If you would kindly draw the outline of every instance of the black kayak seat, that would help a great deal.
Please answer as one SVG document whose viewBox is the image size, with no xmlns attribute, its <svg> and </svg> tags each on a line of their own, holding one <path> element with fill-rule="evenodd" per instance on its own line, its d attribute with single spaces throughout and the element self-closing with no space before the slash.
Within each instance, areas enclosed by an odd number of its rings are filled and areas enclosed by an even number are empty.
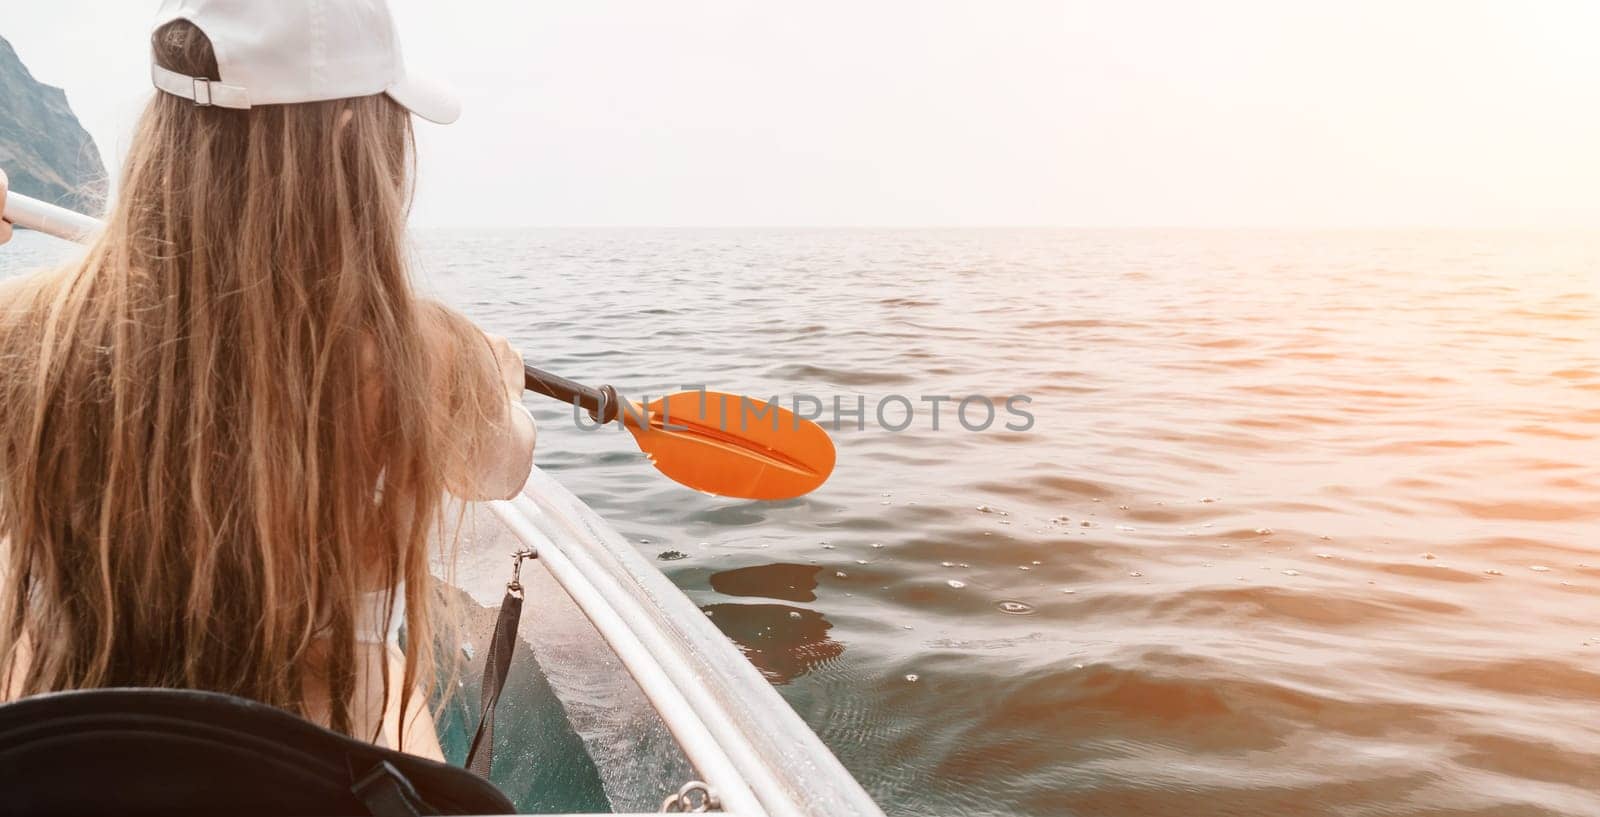
<svg viewBox="0 0 1600 817">
<path fill-rule="evenodd" d="M 511 814 L 515 806 L 491 783 L 464 769 L 382 748 L 321 727 L 275 707 L 225 694 L 190 690 L 113 688 L 43 694 L 0 705 L 0 815 L 103 815 L 363 815 L 399 817 L 421 814 Z"/>
</svg>

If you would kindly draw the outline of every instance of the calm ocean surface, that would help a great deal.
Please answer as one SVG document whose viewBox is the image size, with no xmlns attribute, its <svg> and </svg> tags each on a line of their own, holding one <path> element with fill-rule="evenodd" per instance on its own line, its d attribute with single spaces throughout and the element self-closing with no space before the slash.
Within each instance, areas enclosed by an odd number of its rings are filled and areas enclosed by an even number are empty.
<svg viewBox="0 0 1600 817">
<path fill-rule="evenodd" d="M 642 462 L 625 434 L 577 431 L 570 411 L 529 398 L 543 424 L 538 459 L 652 557 L 737 642 L 891 814 L 1198 815 L 1600 814 L 1600 235 L 1446 232 L 564 230 L 423 234 L 418 250 L 428 287 L 523 348 L 535 365 L 639 397 L 697 384 L 760 396 L 804 394 L 868 407 L 865 430 L 846 417 L 833 480 L 803 500 L 761 505 L 683 491 Z M 966 431 L 947 401 L 934 431 L 928 396 L 987 396 L 1001 407 L 991 429 Z M 62 252 L 46 238 L 28 235 L 0 251 L 0 272 Z M 880 428 L 874 408 L 896 394 L 917 408 L 907 431 Z M 1026 394 L 1033 427 L 1009 432 L 1003 401 Z M 901 424 L 905 405 L 889 403 L 885 419 Z"/>
</svg>

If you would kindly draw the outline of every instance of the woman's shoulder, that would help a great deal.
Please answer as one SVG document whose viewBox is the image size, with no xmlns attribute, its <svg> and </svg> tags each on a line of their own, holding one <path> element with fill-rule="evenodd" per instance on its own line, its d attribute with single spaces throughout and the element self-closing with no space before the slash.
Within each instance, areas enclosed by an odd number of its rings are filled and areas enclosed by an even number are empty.
<svg viewBox="0 0 1600 817">
<path fill-rule="evenodd" d="M 488 338 L 474 322 L 452 307 L 431 299 L 419 299 L 416 325 L 421 339 L 423 352 L 431 360 L 435 377 L 440 379 L 436 386 L 457 393 L 465 390 L 484 397 L 497 395 L 496 360 Z"/>
</svg>

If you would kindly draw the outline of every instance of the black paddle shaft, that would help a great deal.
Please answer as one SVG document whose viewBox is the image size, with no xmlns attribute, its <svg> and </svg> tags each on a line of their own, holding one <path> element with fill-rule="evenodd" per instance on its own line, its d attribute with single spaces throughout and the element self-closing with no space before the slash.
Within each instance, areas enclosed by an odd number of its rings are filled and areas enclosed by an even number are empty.
<svg viewBox="0 0 1600 817">
<path fill-rule="evenodd" d="M 525 389 L 583 408 L 598 422 L 607 423 L 618 418 L 620 411 L 620 402 L 616 390 L 611 386 L 591 387 L 524 364 Z"/>
</svg>

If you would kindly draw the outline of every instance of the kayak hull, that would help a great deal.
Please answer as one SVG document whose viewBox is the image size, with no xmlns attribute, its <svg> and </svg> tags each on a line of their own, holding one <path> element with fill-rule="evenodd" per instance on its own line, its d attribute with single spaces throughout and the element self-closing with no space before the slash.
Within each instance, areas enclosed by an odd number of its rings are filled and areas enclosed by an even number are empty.
<svg viewBox="0 0 1600 817">
<path fill-rule="evenodd" d="M 481 609 L 498 606 L 511 568 L 511 555 L 519 546 L 536 548 L 541 557 L 523 566 L 525 597 L 520 643 L 546 686 L 591 759 L 613 811 L 657 811 L 665 797 L 693 779 L 708 783 L 726 812 L 755 816 L 810 817 L 853 815 L 881 817 L 881 810 L 806 724 L 703 612 L 602 518 L 549 475 L 535 467 L 521 495 L 469 515 L 460 536 L 459 573 L 449 579 Z M 501 724 L 524 716 L 514 699 L 519 689 L 507 691 L 500 701 Z M 517 746 L 496 747 L 497 782 L 506 757 L 519 757 Z M 543 687 L 532 681 L 526 692 L 537 696 Z M 571 801 L 559 810 L 583 806 Z"/>
</svg>

